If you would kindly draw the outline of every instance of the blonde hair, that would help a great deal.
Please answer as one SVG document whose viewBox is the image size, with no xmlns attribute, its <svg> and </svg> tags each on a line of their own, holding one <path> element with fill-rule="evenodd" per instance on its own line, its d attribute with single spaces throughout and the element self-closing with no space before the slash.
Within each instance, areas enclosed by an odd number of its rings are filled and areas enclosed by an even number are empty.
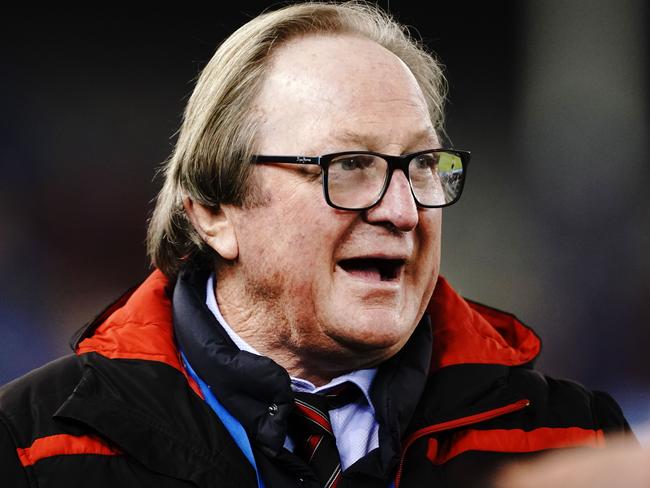
<svg viewBox="0 0 650 488">
<path fill-rule="evenodd" d="M 191 263 L 201 267 L 214 265 L 217 255 L 200 237 L 185 214 L 182 201 L 184 196 L 213 209 L 224 203 L 243 206 L 258 204 L 251 178 L 252 166 L 248 163 L 254 151 L 256 120 L 252 113 L 252 107 L 261 88 L 270 55 L 278 45 L 298 36 L 317 33 L 352 34 L 372 40 L 398 56 L 409 68 L 415 77 L 426 99 L 431 119 L 436 130 L 442 131 L 446 85 L 440 64 L 419 42 L 411 37 L 407 29 L 374 5 L 354 1 L 342 3 L 307 2 L 289 6 L 262 14 L 242 26 L 223 42 L 201 73 L 186 107 L 175 148 L 160 170 L 164 176 L 164 184 L 156 199 L 156 204 L 149 223 L 147 238 L 147 250 L 152 263 L 173 280 L 182 266 Z"/>
</svg>

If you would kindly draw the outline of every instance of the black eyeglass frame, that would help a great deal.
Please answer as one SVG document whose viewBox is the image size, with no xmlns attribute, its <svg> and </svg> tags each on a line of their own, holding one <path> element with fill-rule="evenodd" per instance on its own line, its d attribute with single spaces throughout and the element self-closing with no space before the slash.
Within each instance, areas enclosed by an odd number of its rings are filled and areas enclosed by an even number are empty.
<svg viewBox="0 0 650 488">
<path fill-rule="evenodd" d="M 320 166 L 323 176 L 323 191 L 325 199 L 328 205 L 339 210 L 362 211 L 367 210 L 377 205 L 384 197 L 395 169 L 401 169 L 407 179 L 411 193 L 417 205 L 423 208 L 443 208 L 454 204 L 460 199 L 464 186 L 471 154 L 469 151 L 443 148 L 425 150 L 400 156 L 395 156 L 369 151 L 345 151 L 313 157 L 305 156 L 286 156 L 252 155 L 252 164 L 279 164 L 283 163 Z M 369 155 L 381 157 L 388 162 L 388 170 L 382 189 L 377 198 L 372 204 L 361 208 L 349 208 L 336 205 L 330 200 L 328 189 L 328 170 L 330 162 L 334 159 L 348 154 L 353 155 Z M 414 192 L 409 176 L 409 164 L 416 156 L 431 153 L 451 153 L 460 157 L 463 167 L 462 179 L 457 196 L 449 202 L 439 205 L 425 205 L 420 202 Z"/>
</svg>

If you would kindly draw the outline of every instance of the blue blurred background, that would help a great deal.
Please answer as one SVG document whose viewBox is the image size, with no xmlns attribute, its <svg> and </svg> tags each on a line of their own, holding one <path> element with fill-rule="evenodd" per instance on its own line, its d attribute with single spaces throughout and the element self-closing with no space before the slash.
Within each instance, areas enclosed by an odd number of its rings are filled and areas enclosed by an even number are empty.
<svg viewBox="0 0 650 488">
<path fill-rule="evenodd" d="M 445 64 L 450 86 L 447 130 L 453 144 L 474 154 L 463 200 L 444 214 L 443 273 L 463 295 L 514 313 L 541 335 L 545 344 L 539 366 L 549 374 L 573 378 L 593 388 L 611 391 L 641 434 L 650 417 L 650 206 L 648 42 L 649 12 L 643 0 L 431 2 L 424 11 L 423 2 L 377 2 L 414 30 Z M 0 46 L 0 222 L 0 384 L 67 352 L 69 336 L 122 291 L 148 275 L 144 244 L 146 222 L 160 181 L 152 179 L 156 167 L 169 155 L 193 81 L 226 34 L 272 3 L 241 1 L 223 11 L 173 10 L 146 15 L 112 9 L 72 15 L 5 14 Z"/>
</svg>

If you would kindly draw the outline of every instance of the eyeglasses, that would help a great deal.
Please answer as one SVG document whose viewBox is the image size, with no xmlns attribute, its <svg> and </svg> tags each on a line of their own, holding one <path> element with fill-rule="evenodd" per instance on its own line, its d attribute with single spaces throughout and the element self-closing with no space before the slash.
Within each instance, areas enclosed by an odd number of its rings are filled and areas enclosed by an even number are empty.
<svg viewBox="0 0 650 488">
<path fill-rule="evenodd" d="M 462 193 L 470 157 L 470 152 L 451 149 L 430 149 L 401 156 L 394 156 L 366 151 L 342 152 L 313 157 L 299 156 L 276 156 L 254 155 L 252 162 L 257 164 L 264 163 L 278 164 L 283 163 L 321 166 L 323 177 L 323 189 L 326 202 L 332 207 L 343 210 L 366 210 L 378 204 L 385 194 L 395 169 L 401 169 L 409 182 L 411 192 L 417 205 L 426 208 L 437 208 L 449 206 L 458 201 Z"/>
</svg>

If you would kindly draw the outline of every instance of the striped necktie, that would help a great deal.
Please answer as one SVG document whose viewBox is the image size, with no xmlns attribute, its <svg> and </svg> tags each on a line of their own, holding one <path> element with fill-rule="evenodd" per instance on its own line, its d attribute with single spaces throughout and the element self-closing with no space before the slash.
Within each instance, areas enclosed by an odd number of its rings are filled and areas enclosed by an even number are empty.
<svg viewBox="0 0 650 488">
<path fill-rule="evenodd" d="M 289 422 L 289 434 L 295 442 L 294 452 L 310 466 L 323 488 L 335 488 L 340 478 L 341 472 L 340 459 L 332 429 L 328 410 L 339 408 L 358 399 L 361 393 L 356 385 L 347 382 L 327 392 L 323 395 L 300 392 L 295 392 L 295 408 Z"/>
</svg>

